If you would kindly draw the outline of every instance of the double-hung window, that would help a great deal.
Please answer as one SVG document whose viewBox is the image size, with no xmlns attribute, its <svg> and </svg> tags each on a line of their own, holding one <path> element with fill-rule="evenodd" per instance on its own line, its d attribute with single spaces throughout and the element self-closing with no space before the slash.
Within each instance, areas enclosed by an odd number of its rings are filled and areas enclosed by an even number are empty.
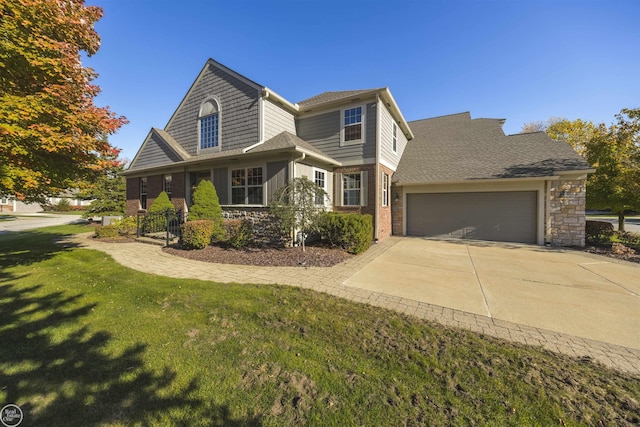
<svg viewBox="0 0 640 427">
<path fill-rule="evenodd" d="M 314 173 L 314 181 L 316 185 L 326 191 L 326 172 L 317 170 Z M 324 194 L 317 194 L 315 198 L 315 205 L 324 205 L 325 201 L 325 197 Z"/>
<path fill-rule="evenodd" d="M 231 172 L 231 182 L 232 204 L 261 205 L 263 204 L 263 169 L 259 167 L 252 168 L 234 169 Z"/>
<path fill-rule="evenodd" d="M 141 177 L 140 180 L 140 202 L 142 210 L 147 208 L 147 177 Z"/>
<path fill-rule="evenodd" d="M 394 121 L 392 129 L 392 146 L 394 154 L 396 151 L 397 153 L 397 142 L 398 138 L 397 136 L 398 128 L 396 123 Z"/>
<path fill-rule="evenodd" d="M 362 178 L 361 173 L 357 173 L 346 173 L 342 175 L 343 181 L 343 206 L 361 206 L 361 200 Z"/>
<path fill-rule="evenodd" d="M 166 193 L 170 200 L 171 200 L 172 196 L 172 175 L 170 174 L 166 174 L 163 178 L 163 191 Z"/>
<path fill-rule="evenodd" d="M 382 206 L 389 206 L 389 175 L 385 173 L 382 173 Z"/>
<path fill-rule="evenodd" d="M 359 143 L 364 141 L 363 128 L 364 119 L 363 108 L 362 106 L 346 109 L 342 111 L 342 132 L 341 134 L 342 142 L 346 144 Z"/>
<path fill-rule="evenodd" d="M 199 149 L 202 150 L 219 148 L 220 142 L 219 138 L 220 120 L 220 111 L 218 103 L 213 99 L 209 99 L 204 102 L 200 108 L 198 119 L 199 125 Z"/>
</svg>

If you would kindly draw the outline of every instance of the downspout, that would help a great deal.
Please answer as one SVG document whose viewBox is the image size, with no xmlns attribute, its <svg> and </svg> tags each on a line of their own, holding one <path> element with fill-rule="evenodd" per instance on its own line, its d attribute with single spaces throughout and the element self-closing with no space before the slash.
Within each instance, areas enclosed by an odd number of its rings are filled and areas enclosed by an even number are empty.
<svg viewBox="0 0 640 427">
<path fill-rule="evenodd" d="M 378 243 L 379 237 L 380 208 L 380 193 L 378 185 L 379 185 L 380 167 L 380 149 L 381 141 L 380 132 L 381 128 L 380 119 L 381 115 L 380 110 L 380 98 L 379 93 L 376 96 L 376 152 L 375 175 L 375 183 L 374 188 L 375 194 L 374 201 L 375 199 L 374 214 L 375 221 L 374 224 L 374 242 Z"/>
<path fill-rule="evenodd" d="M 289 181 L 293 180 L 295 177 L 295 171 L 296 173 L 295 165 L 296 163 L 305 159 L 306 157 L 306 153 L 301 153 L 301 157 L 293 159 L 292 160 L 290 164 L 290 174 Z"/>
</svg>

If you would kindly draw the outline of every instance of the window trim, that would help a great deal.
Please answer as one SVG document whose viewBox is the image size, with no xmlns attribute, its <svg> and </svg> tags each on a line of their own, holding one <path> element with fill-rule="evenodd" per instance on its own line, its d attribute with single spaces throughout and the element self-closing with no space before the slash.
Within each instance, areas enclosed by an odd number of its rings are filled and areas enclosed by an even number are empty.
<svg viewBox="0 0 640 427">
<path fill-rule="evenodd" d="M 327 183 L 328 172 L 325 170 L 317 168 L 313 168 L 314 178 L 314 183 L 319 186 L 327 193 Z M 317 197 L 314 201 L 314 205 L 319 206 L 326 206 L 327 204 L 327 195 L 323 196 L 323 201 L 322 203 L 318 203 L 317 204 L 318 200 Z M 319 173 L 323 174 L 322 183 L 323 181 L 323 186 L 318 185 L 318 179 L 316 175 L 318 173 Z"/>
<path fill-rule="evenodd" d="M 229 168 L 229 206 L 265 206 L 266 173 L 266 168 L 263 164 L 258 166 L 252 166 Z M 248 203 L 249 192 L 248 188 L 257 188 L 259 185 L 249 185 L 248 178 L 248 169 L 261 169 L 261 182 L 260 186 L 262 203 L 258 204 L 252 204 Z M 233 172 L 238 170 L 244 171 L 244 186 L 233 186 Z M 233 188 L 244 188 L 244 203 L 234 203 L 233 196 Z"/>
<path fill-rule="evenodd" d="M 365 143 L 366 135 L 366 104 L 358 104 L 356 105 L 352 105 L 345 108 L 341 109 L 340 120 L 340 146 L 345 146 L 356 145 Z M 356 109 L 357 108 L 361 108 L 361 119 L 360 123 L 361 129 L 361 135 L 360 139 L 347 141 L 345 139 L 345 128 L 353 125 L 345 125 L 345 113 L 350 110 Z"/>
<path fill-rule="evenodd" d="M 164 174 L 163 177 L 163 190 L 167 195 L 170 201 L 172 198 L 172 174 Z"/>
<path fill-rule="evenodd" d="M 210 152 L 216 152 L 221 151 L 222 141 L 222 111 L 220 102 L 215 96 L 208 96 L 200 105 L 198 112 L 197 125 L 197 129 L 198 141 L 197 148 L 198 153 L 203 152 L 205 153 Z M 202 148 L 202 120 L 217 115 L 217 145 L 210 147 Z M 203 113 L 203 109 L 207 103 L 212 103 L 217 111 L 204 115 Z"/>
<path fill-rule="evenodd" d="M 389 205 L 389 190 L 390 176 L 384 172 L 382 172 L 382 206 L 384 207 L 388 207 Z"/>
<path fill-rule="evenodd" d="M 362 171 L 357 172 L 347 173 L 341 174 L 341 192 L 342 196 L 341 205 L 348 207 L 358 206 L 362 206 L 362 200 L 363 182 Z M 359 184 L 358 188 L 348 189 L 345 187 L 346 181 L 346 176 L 350 176 L 350 175 L 354 176 L 358 176 L 358 180 L 357 180 Z M 347 191 L 358 191 L 358 204 L 347 204 L 345 196 Z"/>
<path fill-rule="evenodd" d="M 395 121 L 391 123 L 393 124 L 392 128 L 392 148 L 394 153 L 397 153 L 398 132 L 398 127 Z"/>
<path fill-rule="evenodd" d="M 147 209 L 147 202 L 148 192 L 147 188 L 148 184 L 148 180 L 147 177 L 140 177 L 139 186 L 139 200 L 141 209 Z"/>
</svg>

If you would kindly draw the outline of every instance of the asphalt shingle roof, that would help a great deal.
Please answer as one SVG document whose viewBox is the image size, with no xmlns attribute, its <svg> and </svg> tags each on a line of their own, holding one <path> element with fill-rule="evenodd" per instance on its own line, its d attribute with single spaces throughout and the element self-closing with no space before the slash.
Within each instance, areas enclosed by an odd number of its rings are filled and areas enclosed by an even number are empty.
<svg viewBox="0 0 640 427">
<path fill-rule="evenodd" d="M 332 91 L 324 92 L 315 96 L 308 98 L 297 103 L 301 108 L 308 108 L 313 107 L 327 103 L 344 99 L 355 97 L 365 93 L 379 91 L 384 90 L 384 88 L 376 88 L 372 89 L 355 90 L 339 91 Z"/>
<path fill-rule="evenodd" d="M 590 169 L 589 164 L 566 143 L 552 140 L 544 132 L 510 135 L 505 135 L 502 129 L 503 119 L 471 119 L 469 112 L 409 122 L 415 137 L 407 145 L 393 179 L 400 184 L 450 182 L 504 178 L 524 178 L 553 176 L 556 172 L 567 171 L 581 171 Z"/>
</svg>

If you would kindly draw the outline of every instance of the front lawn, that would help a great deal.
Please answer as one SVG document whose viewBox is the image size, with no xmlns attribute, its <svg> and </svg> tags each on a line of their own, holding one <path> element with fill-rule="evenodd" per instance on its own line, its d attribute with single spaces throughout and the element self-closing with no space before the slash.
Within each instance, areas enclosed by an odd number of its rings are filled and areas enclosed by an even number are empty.
<svg viewBox="0 0 640 427">
<path fill-rule="evenodd" d="M 594 364 L 424 321 L 385 310 L 298 288 L 244 284 L 226 285 L 203 281 L 171 279 L 128 270 L 103 253 L 54 243 L 63 235 L 88 230 L 82 226 L 63 226 L 0 236 L 0 406 L 15 402 L 25 413 L 24 425 L 161 425 L 377 425 L 630 425 L 640 423 L 640 378 L 621 374 Z"/>
</svg>

